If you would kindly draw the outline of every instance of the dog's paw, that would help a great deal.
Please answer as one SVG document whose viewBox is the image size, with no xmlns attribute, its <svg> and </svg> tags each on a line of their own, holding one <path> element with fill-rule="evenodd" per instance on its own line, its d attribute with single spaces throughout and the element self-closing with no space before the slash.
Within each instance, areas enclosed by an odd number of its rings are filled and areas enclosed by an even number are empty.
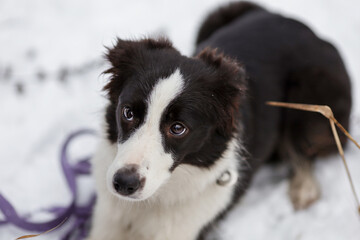
<svg viewBox="0 0 360 240">
<path fill-rule="evenodd" d="M 317 200 L 320 198 L 321 193 L 320 188 L 316 180 L 313 176 L 303 176 L 299 175 L 293 177 L 290 182 L 289 191 L 289 195 L 295 210 L 300 210 L 308 208 L 311 205 Z"/>
</svg>

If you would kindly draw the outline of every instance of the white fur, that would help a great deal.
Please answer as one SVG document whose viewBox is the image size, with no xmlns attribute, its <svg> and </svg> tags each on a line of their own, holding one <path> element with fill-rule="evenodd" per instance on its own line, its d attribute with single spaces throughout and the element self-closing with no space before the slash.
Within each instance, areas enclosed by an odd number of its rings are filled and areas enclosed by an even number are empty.
<svg viewBox="0 0 360 240">
<path fill-rule="evenodd" d="M 195 239 L 202 226 L 212 219 L 231 202 L 234 185 L 218 186 L 215 181 L 220 177 L 222 173 L 228 169 L 237 169 L 238 165 L 238 160 L 235 153 L 237 150 L 236 140 L 234 138 L 229 144 L 228 149 L 220 159 L 209 169 L 204 169 L 189 165 L 181 165 L 176 168 L 168 181 L 157 191 L 155 195 L 146 200 L 138 202 L 133 202 L 119 199 L 110 193 L 107 189 L 105 182 L 106 171 L 116 154 L 117 147 L 105 140 L 100 144 L 98 154 L 93 158 L 94 170 L 94 175 L 96 179 L 98 197 L 93 218 L 93 222 L 92 229 L 89 240 L 123 240 L 127 239 L 138 240 L 191 240 Z"/>
<path fill-rule="evenodd" d="M 168 78 L 161 80 L 155 87 L 148 100 L 148 114 L 143 125 L 124 143 L 117 146 L 111 143 L 104 137 L 93 160 L 93 173 L 95 177 L 98 197 L 93 218 L 92 229 L 88 240 L 191 240 L 195 239 L 204 225 L 216 217 L 218 213 L 225 209 L 231 201 L 234 190 L 234 184 L 229 184 L 222 186 L 216 184 L 216 180 L 226 171 L 231 171 L 234 179 L 238 178 L 237 173 L 238 165 L 237 152 L 238 148 L 236 138 L 230 141 L 222 157 L 210 168 L 200 168 L 189 165 L 179 165 L 171 174 L 169 169 L 173 163 L 172 155 L 164 152 L 160 130 L 160 119 L 164 110 L 173 99 L 181 93 L 184 83 L 178 70 Z M 138 200 L 145 199 L 141 201 L 130 201 L 126 198 L 119 198 L 119 194 L 115 194 L 110 182 L 115 172 L 125 164 L 140 164 L 142 176 L 146 176 L 146 183 L 143 191 L 134 197 Z"/>
<path fill-rule="evenodd" d="M 141 177 L 146 179 L 143 189 L 138 191 L 131 195 L 123 198 L 135 200 L 142 200 L 151 196 L 170 176 L 169 170 L 174 162 L 173 158 L 170 153 L 165 153 L 162 142 L 162 136 L 160 130 L 160 123 L 161 117 L 165 109 L 175 97 L 179 95 L 183 89 L 184 81 L 178 69 L 172 75 L 165 79 L 160 79 L 150 94 L 147 104 L 148 105 L 147 114 L 143 125 L 127 140 L 123 143 L 119 144 L 117 154 L 108 170 L 106 179 L 109 191 L 118 197 L 122 197 L 114 190 L 112 182 L 114 175 L 121 168 L 129 164 L 135 164 L 140 167 L 139 172 Z"/>
</svg>

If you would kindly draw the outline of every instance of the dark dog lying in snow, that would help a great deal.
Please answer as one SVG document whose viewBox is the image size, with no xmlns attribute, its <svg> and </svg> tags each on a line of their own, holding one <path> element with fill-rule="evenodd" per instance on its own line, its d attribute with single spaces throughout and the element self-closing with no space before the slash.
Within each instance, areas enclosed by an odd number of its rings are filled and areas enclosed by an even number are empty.
<svg viewBox="0 0 360 240">
<path fill-rule="evenodd" d="M 114 48 L 110 49 L 107 56 L 112 66 L 107 72 L 112 76 L 105 87 L 109 101 L 105 116 L 105 135 L 93 160 L 98 196 L 91 233 L 89 240 L 120 240 L 203 239 L 212 227 L 233 207 L 249 184 L 251 177 L 258 167 L 275 154 L 291 163 L 293 174 L 290 181 L 290 197 L 296 209 L 306 208 L 320 196 L 318 186 L 312 174 L 312 161 L 317 156 L 327 154 L 336 149 L 327 120 L 316 114 L 275 108 L 264 105 L 267 100 L 329 105 L 340 122 L 347 128 L 351 106 L 350 83 L 343 63 L 336 49 L 329 43 L 320 39 L 307 27 L 301 23 L 267 11 L 253 4 L 244 2 L 231 4 L 212 13 L 204 22 L 198 35 L 196 55 L 191 58 L 183 56 L 166 39 L 131 41 L 119 40 Z"/>
</svg>

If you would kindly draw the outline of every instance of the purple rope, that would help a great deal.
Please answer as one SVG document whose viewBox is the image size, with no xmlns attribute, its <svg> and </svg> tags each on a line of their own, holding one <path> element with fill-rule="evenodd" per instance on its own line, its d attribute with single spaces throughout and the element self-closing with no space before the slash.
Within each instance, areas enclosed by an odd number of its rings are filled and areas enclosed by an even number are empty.
<svg viewBox="0 0 360 240">
<path fill-rule="evenodd" d="M 76 165 L 71 166 L 68 160 L 68 155 L 67 151 L 70 144 L 77 136 L 88 134 L 94 134 L 94 132 L 90 130 L 79 130 L 69 135 L 68 137 L 62 146 L 60 159 L 63 172 L 65 176 L 67 184 L 69 187 L 72 195 L 72 199 L 69 205 L 65 207 L 55 207 L 47 210 L 55 215 L 54 219 L 44 222 L 32 222 L 27 220 L 29 216 L 20 217 L 12 205 L 5 198 L 1 193 L 0 196 L 0 211 L 5 215 L 5 220 L 0 220 L 0 226 L 9 223 L 28 231 L 43 232 L 53 228 L 57 226 L 66 219 L 72 217 L 76 220 L 69 231 L 61 240 L 76 239 L 83 239 L 87 234 L 88 226 L 87 228 L 87 223 L 91 216 L 92 208 L 95 202 L 95 195 L 92 196 L 88 203 L 84 206 L 80 206 L 76 205 L 77 193 L 76 175 L 90 174 L 90 165 L 89 161 L 90 157 L 82 159 Z"/>
</svg>

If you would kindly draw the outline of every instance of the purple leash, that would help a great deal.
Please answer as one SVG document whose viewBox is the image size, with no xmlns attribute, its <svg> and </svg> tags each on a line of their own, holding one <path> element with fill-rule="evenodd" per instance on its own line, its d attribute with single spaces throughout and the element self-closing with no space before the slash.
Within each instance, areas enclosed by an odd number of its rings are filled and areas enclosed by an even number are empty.
<svg viewBox="0 0 360 240">
<path fill-rule="evenodd" d="M 76 202 L 77 198 L 77 190 L 76 177 L 79 175 L 90 174 L 90 165 L 89 161 L 90 157 L 85 158 L 79 161 L 73 166 L 71 166 L 68 160 L 68 148 L 70 144 L 76 137 L 87 134 L 94 135 L 94 132 L 90 130 L 79 130 L 68 136 L 61 149 L 61 166 L 72 195 L 71 203 L 65 207 L 54 207 L 47 211 L 55 214 L 55 218 L 46 222 L 31 222 L 26 219 L 29 217 L 23 217 L 19 216 L 13 206 L 4 197 L 0 192 L 0 211 L 5 215 L 5 220 L 0 220 L 0 226 L 6 224 L 10 223 L 18 227 L 28 231 L 40 232 L 44 232 L 57 226 L 66 219 L 74 218 L 73 226 L 65 236 L 61 238 L 62 240 L 75 239 L 80 240 L 86 237 L 88 229 L 87 223 L 91 216 L 93 206 L 95 202 L 95 193 L 85 206 L 78 206 Z"/>
</svg>

